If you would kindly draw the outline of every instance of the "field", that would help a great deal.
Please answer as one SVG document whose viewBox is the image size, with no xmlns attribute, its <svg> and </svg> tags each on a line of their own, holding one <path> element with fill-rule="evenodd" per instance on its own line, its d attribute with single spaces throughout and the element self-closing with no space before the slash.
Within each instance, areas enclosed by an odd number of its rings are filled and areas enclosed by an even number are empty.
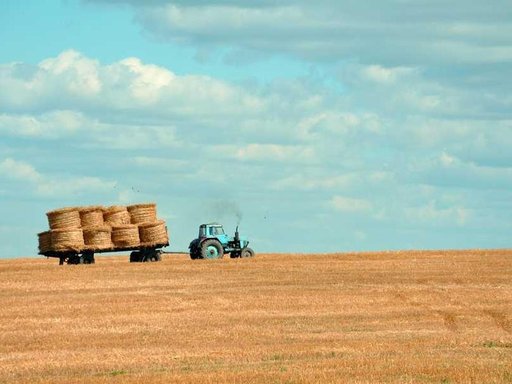
<svg viewBox="0 0 512 384">
<path fill-rule="evenodd" d="M 285 383 L 337 382 L 346 383 L 512 383 L 512 250 L 474 251 L 391 252 L 323 255 L 259 255 L 253 259 L 206 261 L 191 261 L 184 255 L 166 255 L 161 263 L 129 264 L 127 256 L 96 257 L 96 265 L 59 266 L 56 259 L 37 258 L 0 260 L 0 383 L 194 383 L 198 382 Z"/>
</svg>

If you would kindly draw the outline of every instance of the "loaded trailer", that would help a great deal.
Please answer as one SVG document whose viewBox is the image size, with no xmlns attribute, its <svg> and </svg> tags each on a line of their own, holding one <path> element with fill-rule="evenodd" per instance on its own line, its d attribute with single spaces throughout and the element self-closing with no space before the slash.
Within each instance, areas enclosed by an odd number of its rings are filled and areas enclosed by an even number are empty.
<svg viewBox="0 0 512 384">
<path fill-rule="evenodd" d="M 59 265 L 63 265 L 64 263 L 71 264 L 94 264 L 95 260 L 94 255 L 97 253 L 122 252 L 131 251 L 130 256 L 130 262 L 148 262 L 161 261 L 161 256 L 163 252 L 162 248 L 168 246 L 169 242 L 157 244 L 149 246 L 125 247 L 113 247 L 109 249 L 93 250 L 86 249 L 74 251 L 70 250 L 60 251 L 53 251 L 39 252 L 40 255 L 48 257 L 59 258 Z"/>
<path fill-rule="evenodd" d="M 47 257 L 59 258 L 59 264 L 93 264 L 95 260 L 94 253 L 121 252 L 131 251 L 130 262 L 138 262 L 161 261 L 162 248 L 169 245 L 169 236 L 165 221 L 157 218 L 156 203 L 144 203 L 127 206 L 112 206 L 108 207 L 96 206 L 61 208 L 47 213 L 50 230 L 38 233 L 39 249 L 39 254 Z"/>
</svg>

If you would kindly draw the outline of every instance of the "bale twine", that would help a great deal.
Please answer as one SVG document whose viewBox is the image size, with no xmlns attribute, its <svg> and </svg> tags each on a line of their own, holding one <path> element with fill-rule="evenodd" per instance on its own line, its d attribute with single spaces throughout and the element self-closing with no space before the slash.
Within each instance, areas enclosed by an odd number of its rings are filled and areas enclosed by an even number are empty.
<svg viewBox="0 0 512 384">
<path fill-rule="evenodd" d="M 51 233 L 50 231 L 46 231 L 38 234 L 39 246 L 39 252 L 42 253 L 48 252 L 52 250 Z"/>
<path fill-rule="evenodd" d="M 84 241 L 82 229 L 78 228 L 67 228 L 65 229 L 55 229 L 51 230 L 51 239 L 52 249 L 55 251 L 81 251 L 84 247 Z"/>
<path fill-rule="evenodd" d="M 107 225 L 100 226 L 88 227 L 83 228 L 83 234 L 85 246 L 85 249 L 93 251 L 105 250 L 113 247 L 111 236 L 111 227 Z"/>
<path fill-rule="evenodd" d="M 103 210 L 103 217 L 105 223 L 113 226 L 116 225 L 121 225 L 130 224 L 131 220 L 130 215 L 127 210 L 125 206 L 111 206 Z"/>
<path fill-rule="evenodd" d="M 69 207 L 55 210 L 47 213 L 49 225 L 51 229 L 74 228 L 80 228 L 81 226 L 80 216 L 78 208 L 74 207 Z"/>
<path fill-rule="evenodd" d="M 130 215 L 132 224 L 137 224 L 144 223 L 153 222 L 157 221 L 156 208 L 156 204 L 152 203 L 147 203 L 145 204 L 139 204 L 128 206 L 127 209 Z"/>
<path fill-rule="evenodd" d="M 164 221 L 155 221 L 157 222 L 138 224 L 140 241 L 141 245 L 146 246 L 152 246 L 160 244 L 168 244 L 168 235 Z"/>
<path fill-rule="evenodd" d="M 124 225 L 118 225 L 112 226 L 112 236 L 111 236 L 114 247 L 122 248 L 129 247 L 138 247 L 140 244 L 139 233 L 137 225 L 129 224 Z"/>
<path fill-rule="evenodd" d="M 83 207 L 79 209 L 81 224 L 82 228 L 89 227 L 98 227 L 104 225 L 103 212 L 103 208 L 100 206 L 91 206 L 89 207 Z"/>
</svg>

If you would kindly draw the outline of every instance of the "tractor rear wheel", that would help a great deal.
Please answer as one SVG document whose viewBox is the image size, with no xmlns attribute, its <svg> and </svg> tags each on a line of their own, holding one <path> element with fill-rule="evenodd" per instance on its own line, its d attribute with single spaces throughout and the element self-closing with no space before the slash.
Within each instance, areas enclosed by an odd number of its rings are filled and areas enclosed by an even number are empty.
<svg viewBox="0 0 512 384">
<path fill-rule="evenodd" d="M 200 250 L 195 249 L 191 249 L 190 252 L 190 258 L 193 260 L 200 259 L 201 257 L 201 255 Z"/>
<path fill-rule="evenodd" d="M 218 241 L 214 239 L 210 239 L 205 241 L 204 241 L 201 246 L 201 255 L 203 259 L 219 259 L 223 257 L 224 251 L 223 253 L 223 248 L 219 241 Z"/>
<path fill-rule="evenodd" d="M 250 257 L 254 257 L 255 253 L 251 248 L 247 247 L 247 248 L 242 249 L 241 253 L 241 257 L 244 258 Z"/>
</svg>

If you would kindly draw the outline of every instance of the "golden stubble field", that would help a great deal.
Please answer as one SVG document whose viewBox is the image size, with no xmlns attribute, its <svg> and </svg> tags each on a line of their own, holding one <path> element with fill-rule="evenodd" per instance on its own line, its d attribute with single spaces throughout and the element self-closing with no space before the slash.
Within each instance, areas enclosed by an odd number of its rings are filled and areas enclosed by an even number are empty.
<svg viewBox="0 0 512 384">
<path fill-rule="evenodd" d="M 127 257 L 96 257 L 96 265 L 59 266 L 55 259 L 36 258 L 0 260 L 0 383 L 178 383 L 182 382 L 293 383 L 330 382 L 351 383 L 512 383 L 512 250 L 476 251 L 413 251 L 324 255 L 259 255 L 253 259 L 193 261 L 184 255 L 166 255 L 161 263 L 130 264 Z"/>
</svg>

